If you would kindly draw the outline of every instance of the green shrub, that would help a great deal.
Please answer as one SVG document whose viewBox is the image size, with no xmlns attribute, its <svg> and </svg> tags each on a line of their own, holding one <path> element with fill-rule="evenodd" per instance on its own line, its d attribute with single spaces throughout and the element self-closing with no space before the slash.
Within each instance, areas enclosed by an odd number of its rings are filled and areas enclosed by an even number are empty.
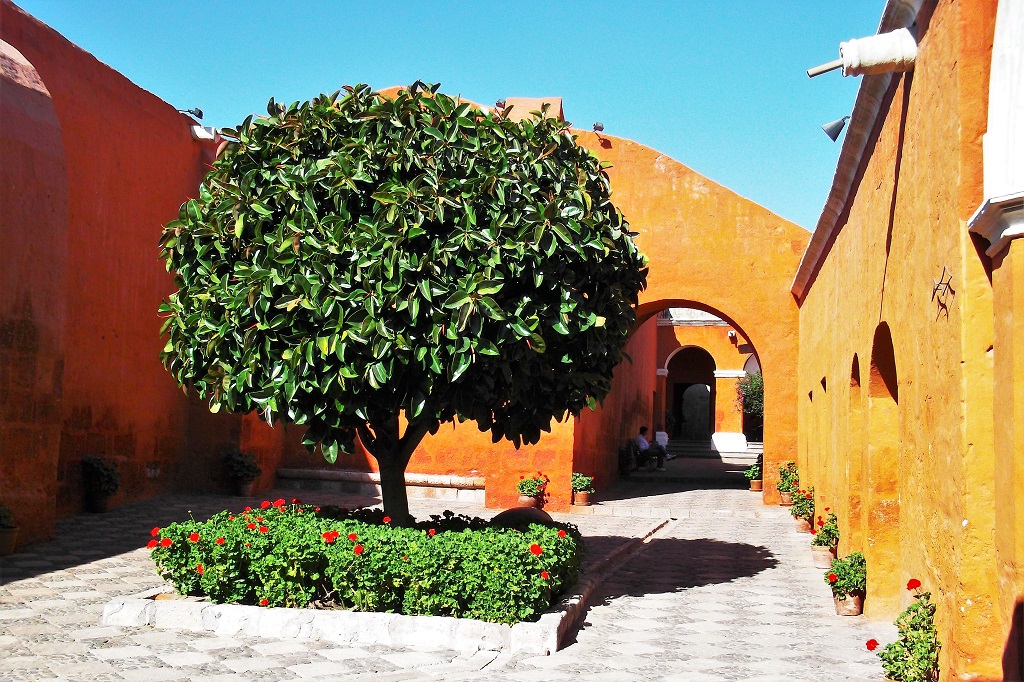
<svg viewBox="0 0 1024 682">
<path fill-rule="evenodd" d="M 517 486 L 517 490 L 520 495 L 535 497 L 545 493 L 549 478 L 539 472 L 537 476 L 529 478 L 522 477 Z"/>
<path fill-rule="evenodd" d="M 817 546 L 830 547 L 838 545 L 840 534 L 836 515 L 829 511 L 827 520 L 823 521 L 822 516 L 818 515 L 816 527 L 812 527 L 812 532 L 814 536 L 811 542 L 812 546 Z"/>
<path fill-rule="evenodd" d="M 229 450 L 223 454 L 223 462 L 229 478 L 244 483 L 255 481 L 260 475 L 262 471 L 258 465 L 255 456 L 236 450 Z"/>
<path fill-rule="evenodd" d="M 591 493 L 595 492 L 593 485 L 594 477 L 588 476 L 578 472 L 573 472 L 571 479 L 571 486 L 573 492 Z"/>
<path fill-rule="evenodd" d="M 866 592 L 866 561 L 864 555 L 860 552 L 854 552 L 846 557 L 832 560 L 830 570 L 825 572 L 824 579 L 829 585 L 837 598 L 843 599 L 852 594 L 858 593 L 862 595 Z"/>
<path fill-rule="evenodd" d="M 803 518 L 811 521 L 814 517 L 815 508 L 814 497 L 814 487 L 804 490 L 798 490 L 793 492 L 792 497 L 792 506 L 788 509 L 794 518 Z"/>
<path fill-rule="evenodd" d="M 761 480 L 762 476 L 762 471 L 761 467 L 759 463 L 755 463 L 746 469 L 744 472 L 745 477 L 749 480 Z"/>
<path fill-rule="evenodd" d="M 938 652 L 941 646 L 934 624 L 935 606 L 931 601 L 929 592 L 917 592 L 913 601 L 897 618 L 895 622 L 898 629 L 898 639 L 889 644 L 878 654 L 886 677 L 897 682 L 936 682 L 939 678 Z M 907 589 L 915 589 L 920 586 L 919 581 L 911 580 Z M 877 646 L 876 640 L 869 640 L 867 649 L 872 650 Z M 916 582 L 916 587 L 909 587 Z"/>
<path fill-rule="evenodd" d="M 799 475 L 796 463 L 789 461 L 779 465 L 778 469 L 779 473 L 779 482 L 777 488 L 780 492 L 792 492 L 797 490 L 799 486 Z"/>
<path fill-rule="evenodd" d="M 529 524 L 514 528 L 496 527 L 482 520 L 446 513 L 408 527 L 395 527 L 382 511 L 325 509 L 279 500 L 235 514 L 222 512 L 205 521 L 190 520 L 155 529 L 149 545 L 159 573 L 182 594 L 209 597 L 213 602 L 299 607 L 315 604 L 365 611 L 393 612 L 414 615 L 444 615 L 507 623 L 536 619 L 577 580 L 583 541 L 573 526 Z"/>
<path fill-rule="evenodd" d="M 107 459 L 101 455 L 85 455 L 81 461 L 84 484 L 87 492 L 106 497 L 114 495 L 120 487 L 120 475 L 116 462 Z"/>
</svg>

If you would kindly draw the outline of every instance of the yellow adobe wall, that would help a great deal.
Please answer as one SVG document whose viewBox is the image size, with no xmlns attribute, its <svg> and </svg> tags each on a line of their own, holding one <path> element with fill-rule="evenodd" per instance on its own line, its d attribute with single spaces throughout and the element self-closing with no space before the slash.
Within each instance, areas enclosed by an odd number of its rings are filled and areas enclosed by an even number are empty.
<svg viewBox="0 0 1024 682">
<path fill-rule="evenodd" d="M 872 618 L 891 620 L 911 599 L 904 586 L 910 577 L 918 577 L 937 600 L 942 679 L 1001 679 L 1001 660 L 1008 624 L 996 579 L 995 515 L 1006 513 L 1007 492 L 997 501 L 993 429 L 993 361 L 992 290 L 983 261 L 967 230 L 965 222 L 982 199 L 981 136 L 984 131 L 995 2 L 954 2 L 926 3 L 919 18 L 920 50 L 913 72 L 897 77 L 882 107 L 883 116 L 841 221 L 845 221 L 800 309 L 799 415 L 801 484 L 816 486 L 819 509 L 830 507 L 839 515 L 842 533 L 841 554 L 862 549 L 868 558 L 869 582 L 866 614 Z M 946 297 L 947 310 L 932 298 L 932 284 L 946 266 L 952 274 L 953 292 Z M 856 357 L 860 381 L 851 381 Z M 887 360 L 886 344 L 891 334 L 892 354 Z"/>
</svg>

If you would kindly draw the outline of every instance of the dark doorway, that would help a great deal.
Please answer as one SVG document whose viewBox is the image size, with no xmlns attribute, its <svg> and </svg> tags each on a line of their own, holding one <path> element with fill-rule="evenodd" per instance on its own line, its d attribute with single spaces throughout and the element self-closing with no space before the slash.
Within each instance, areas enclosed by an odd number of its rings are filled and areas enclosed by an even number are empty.
<svg viewBox="0 0 1024 682">
<path fill-rule="evenodd" d="M 675 418 L 676 432 L 673 436 L 682 440 L 699 441 L 710 441 L 713 427 L 712 394 L 710 387 L 706 384 L 700 383 L 674 383 L 673 388 L 673 414 Z"/>
</svg>

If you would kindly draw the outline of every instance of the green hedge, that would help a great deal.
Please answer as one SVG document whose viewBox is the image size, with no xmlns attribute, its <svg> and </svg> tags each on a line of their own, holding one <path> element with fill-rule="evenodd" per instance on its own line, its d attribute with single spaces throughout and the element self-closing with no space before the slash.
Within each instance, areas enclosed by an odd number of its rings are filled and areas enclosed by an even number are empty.
<svg viewBox="0 0 1024 682">
<path fill-rule="evenodd" d="M 579 532 L 569 524 L 546 525 L 532 524 L 511 528 L 493 526 L 487 521 L 446 513 L 408 527 L 393 527 L 382 511 L 322 508 L 279 500 L 237 513 L 222 512 L 205 521 L 189 520 L 153 530 L 149 547 L 160 575 L 173 584 L 180 594 L 209 597 L 212 602 L 296 607 L 319 606 L 420 615 L 444 615 L 507 623 L 536 619 L 577 580 L 583 545 Z"/>
</svg>

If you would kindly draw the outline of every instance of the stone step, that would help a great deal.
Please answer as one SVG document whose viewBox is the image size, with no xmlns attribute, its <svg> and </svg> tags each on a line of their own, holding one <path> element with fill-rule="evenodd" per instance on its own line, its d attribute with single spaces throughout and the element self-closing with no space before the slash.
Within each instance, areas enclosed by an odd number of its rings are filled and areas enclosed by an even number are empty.
<svg viewBox="0 0 1024 682">
<path fill-rule="evenodd" d="M 381 492 L 379 473 L 342 469 L 280 468 L 276 470 L 278 487 L 291 490 L 318 491 L 379 496 Z M 428 498 L 483 504 L 485 499 L 485 477 L 429 474 L 406 472 L 405 477 L 408 498 Z"/>
</svg>

